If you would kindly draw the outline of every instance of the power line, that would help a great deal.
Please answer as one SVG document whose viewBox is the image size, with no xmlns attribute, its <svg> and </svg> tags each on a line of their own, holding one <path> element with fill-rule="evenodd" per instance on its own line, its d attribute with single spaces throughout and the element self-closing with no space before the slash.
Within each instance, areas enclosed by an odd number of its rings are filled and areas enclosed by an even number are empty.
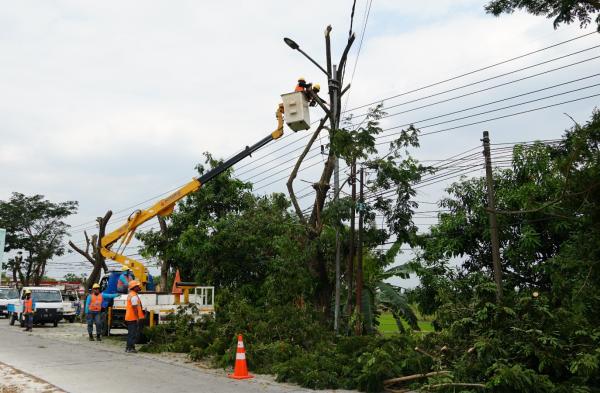
<svg viewBox="0 0 600 393">
<path fill-rule="evenodd" d="M 459 75 L 447 79 L 439 82 L 434 83 L 406 92 L 402 93 L 389 97 L 382 99 L 385 100 L 392 99 L 398 97 L 434 86 L 469 75 L 503 64 L 537 53 L 571 42 L 595 33 L 588 33 L 544 48 L 543 48 L 517 56 L 507 60 L 497 63 L 481 68 Z M 120 210 L 115 213 L 119 213 L 124 211 L 138 206 L 151 201 L 159 197 L 174 191 L 180 187 L 178 187 L 166 192 L 165 192 L 139 203 Z M 543 64 L 578 53 L 588 50 L 593 48 L 589 48 L 583 50 L 553 59 L 542 63 Z M 345 112 L 347 112 L 366 107 L 373 104 L 382 101 L 380 100 L 374 102 L 356 107 Z M 73 228 L 80 227 L 90 223 L 94 223 L 94 221 L 90 221 L 85 223 L 79 224 L 71 227 Z M 261 158 L 259 158 L 254 161 L 242 166 L 238 167 L 238 169 L 253 164 Z M 286 145 L 287 146 L 302 140 L 307 136 L 304 136 L 295 141 L 291 143 Z M 272 182 L 262 187 L 260 187 L 256 190 L 263 188 L 268 185 L 272 184 Z M 531 66 L 525 68 L 530 68 L 539 65 L 539 64 Z M 469 124 L 469 125 L 480 124 L 480 122 Z M 552 106 L 548 106 L 538 109 L 543 109 Z M 582 98 L 583 99 L 590 98 L 593 96 Z M 576 100 L 564 102 L 566 103 L 575 101 Z M 454 88 L 449 91 L 455 90 Z M 479 81 L 480 84 L 483 81 Z M 521 113 L 527 113 L 527 111 Z M 493 121 L 491 120 L 485 120 L 488 121 Z M 95 226 L 89 227 L 94 228 Z M 286 147 L 282 146 L 281 148 Z M 556 104 L 555 106 L 560 104 Z"/>
<path fill-rule="evenodd" d="M 397 94 L 365 104 L 346 110 L 349 112 L 376 104 L 382 101 L 385 101 L 420 91 L 458 79 L 489 69 L 538 53 L 578 40 L 591 35 L 596 34 L 596 32 L 590 32 L 546 47 L 533 51 L 502 61 L 455 76 L 411 90 Z"/>
</svg>

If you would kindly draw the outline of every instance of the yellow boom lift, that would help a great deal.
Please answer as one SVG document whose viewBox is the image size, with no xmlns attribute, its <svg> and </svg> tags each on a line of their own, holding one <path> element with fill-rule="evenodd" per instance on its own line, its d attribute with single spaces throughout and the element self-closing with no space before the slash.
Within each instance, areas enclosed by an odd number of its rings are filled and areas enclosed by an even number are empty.
<svg viewBox="0 0 600 393">
<path fill-rule="evenodd" d="M 105 235 L 101 240 L 101 253 L 105 258 L 113 260 L 131 269 L 137 280 L 141 282 L 145 291 L 148 278 L 148 273 L 143 263 L 123 255 L 125 248 L 131 241 L 137 228 L 142 224 L 157 216 L 166 217 L 172 213 L 177 202 L 186 196 L 196 191 L 205 184 L 240 161 L 249 156 L 270 142 L 279 138 L 283 135 L 283 116 L 286 112 L 286 122 L 293 131 L 310 129 L 310 124 L 308 104 L 306 97 L 303 93 L 294 92 L 282 95 L 283 103 L 279 105 L 276 111 L 277 128 L 267 136 L 252 146 L 248 146 L 237 154 L 201 176 L 192 180 L 167 197 L 159 201 L 146 210 L 136 210 L 130 215 L 125 223 L 115 230 Z M 119 243 L 116 249 L 112 250 L 115 243 Z"/>
</svg>

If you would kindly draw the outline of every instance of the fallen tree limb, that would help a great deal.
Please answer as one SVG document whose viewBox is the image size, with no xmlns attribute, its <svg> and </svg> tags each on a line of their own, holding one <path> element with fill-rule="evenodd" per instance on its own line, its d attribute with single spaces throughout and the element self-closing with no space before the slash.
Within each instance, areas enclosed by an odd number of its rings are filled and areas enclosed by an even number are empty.
<svg viewBox="0 0 600 393">
<path fill-rule="evenodd" d="M 425 378 L 438 375 L 448 374 L 451 372 L 447 371 L 439 371 L 435 372 L 432 372 L 424 374 L 417 374 L 411 375 L 385 380 L 383 382 L 384 385 L 389 385 L 397 383 L 402 382 L 410 381 L 418 379 Z"/>
<path fill-rule="evenodd" d="M 486 389 L 486 385 L 478 383 L 439 383 L 441 384 L 428 385 L 423 388 L 427 389 L 431 389 L 445 387 L 473 387 Z"/>
</svg>

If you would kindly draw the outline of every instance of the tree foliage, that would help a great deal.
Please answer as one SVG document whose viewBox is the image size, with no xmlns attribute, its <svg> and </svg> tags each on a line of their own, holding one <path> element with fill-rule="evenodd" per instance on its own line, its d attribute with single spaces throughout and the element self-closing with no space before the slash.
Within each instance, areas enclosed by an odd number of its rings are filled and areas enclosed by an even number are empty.
<svg viewBox="0 0 600 393">
<path fill-rule="evenodd" d="M 600 2 L 597 0 L 492 0 L 485 7 L 487 12 L 497 16 L 503 13 L 511 13 L 518 9 L 524 9 L 528 12 L 535 15 L 542 15 L 548 18 L 554 18 L 553 24 L 555 28 L 564 23 L 569 24 L 578 20 L 582 28 L 593 22 L 592 19 L 595 15 L 594 23 L 598 25 L 597 29 L 600 33 Z"/>
<path fill-rule="evenodd" d="M 490 245 L 483 179 L 463 180 L 448 188 L 449 197 L 439 203 L 450 211 L 440 214 L 440 222 L 422 240 L 423 254 L 414 263 L 422 283 L 412 295 L 424 312 L 436 312 L 435 325 L 441 334 L 426 337 L 432 352 L 443 345 L 450 348 L 439 361 L 453 369 L 456 377 L 466 381 L 485 382 L 497 392 L 553 392 L 592 391 L 599 386 L 600 346 L 600 276 L 597 272 L 600 260 L 600 112 L 595 111 L 587 124 L 569 129 L 560 143 L 514 147 L 512 169 L 494 172 L 506 297 L 500 305 L 495 303 L 491 269 Z M 448 262 L 456 258 L 463 261 L 456 269 Z"/>
<path fill-rule="evenodd" d="M 69 227 L 63 220 L 76 212 L 78 204 L 76 201 L 70 201 L 55 203 L 45 199 L 43 195 L 35 195 L 29 196 L 15 192 L 8 201 L 0 201 L 0 227 L 7 229 L 5 251 L 19 251 L 23 253 L 22 257 L 18 256 L 10 259 L 8 265 L 9 269 L 13 271 L 13 279 L 22 285 L 37 284 L 45 274 L 46 264 L 52 257 L 63 255 L 65 251 L 63 240 Z"/>
</svg>

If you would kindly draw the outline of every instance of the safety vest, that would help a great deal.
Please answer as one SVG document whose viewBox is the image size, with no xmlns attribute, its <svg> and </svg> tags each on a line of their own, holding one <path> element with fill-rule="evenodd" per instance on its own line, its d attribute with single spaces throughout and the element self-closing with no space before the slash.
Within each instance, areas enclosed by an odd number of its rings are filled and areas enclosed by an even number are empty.
<svg viewBox="0 0 600 393">
<path fill-rule="evenodd" d="M 144 319 L 144 312 L 142 308 L 141 300 L 135 291 L 130 291 L 127 298 L 126 308 L 125 321 L 135 321 L 139 319 Z M 131 301 L 133 297 L 137 297 L 138 301 L 137 306 L 133 306 Z M 135 317 L 137 313 L 137 318 Z"/>
<path fill-rule="evenodd" d="M 295 88 L 295 92 L 301 92 L 305 91 L 305 88 L 299 85 L 298 84 Z"/>
<path fill-rule="evenodd" d="M 128 286 L 129 282 L 133 280 L 133 277 L 130 276 L 125 274 L 121 274 L 119 278 L 117 284 L 117 290 L 123 293 L 126 293 Z"/>
<path fill-rule="evenodd" d="M 27 314 L 32 314 L 33 312 L 33 301 L 31 298 L 29 299 L 24 300 L 24 313 Z"/>
<path fill-rule="evenodd" d="M 87 309 L 91 312 L 100 312 L 101 310 L 103 298 L 102 293 L 101 293 L 97 295 L 93 294 L 90 295 L 90 303 Z"/>
</svg>

